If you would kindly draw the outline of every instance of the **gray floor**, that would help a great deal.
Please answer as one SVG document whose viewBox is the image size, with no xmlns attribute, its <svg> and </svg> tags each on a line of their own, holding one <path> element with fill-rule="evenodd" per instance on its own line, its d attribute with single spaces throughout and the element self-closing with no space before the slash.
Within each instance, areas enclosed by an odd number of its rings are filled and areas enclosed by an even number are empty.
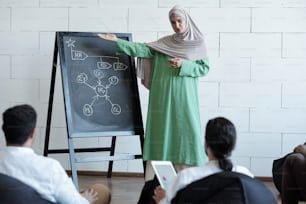
<svg viewBox="0 0 306 204">
<path fill-rule="evenodd" d="M 136 204 L 138 200 L 141 190 L 144 184 L 144 179 L 141 177 L 133 177 L 113 176 L 112 178 L 108 178 L 105 176 L 90 176 L 80 175 L 82 176 L 78 176 L 80 189 L 81 189 L 96 183 L 101 183 L 107 186 L 111 189 L 112 193 L 112 204 Z M 266 181 L 264 182 L 273 193 L 278 201 L 278 203 L 281 203 L 279 199 L 279 194 L 273 183 L 273 182 Z"/>
</svg>

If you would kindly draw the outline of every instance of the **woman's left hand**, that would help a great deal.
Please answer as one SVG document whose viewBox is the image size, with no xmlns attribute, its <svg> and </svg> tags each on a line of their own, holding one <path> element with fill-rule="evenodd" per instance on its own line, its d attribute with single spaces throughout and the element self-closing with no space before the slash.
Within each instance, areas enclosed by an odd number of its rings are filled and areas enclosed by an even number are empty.
<svg viewBox="0 0 306 204">
<path fill-rule="evenodd" d="M 162 199 L 166 197 L 166 193 L 164 189 L 160 186 L 157 186 L 155 190 L 154 191 L 153 199 L 154 199 L 156 203 L 159 203 Z"/>
<path fill-rule="evenodd" d="M 304 144 L 305 145 L 301 144 L 299 145 L 298 146 L 294 148 L 294 152 L 296 153 L 300 153 L 304 155 L 306 158 L 306 145 Z"/>
<path fill-rule="evenodd" d="M 169 63 L 172 68 L 180 68 L 182 64 L 182 59 L 180 58 L 172 58 L 168 60 Z"/>
</svg>

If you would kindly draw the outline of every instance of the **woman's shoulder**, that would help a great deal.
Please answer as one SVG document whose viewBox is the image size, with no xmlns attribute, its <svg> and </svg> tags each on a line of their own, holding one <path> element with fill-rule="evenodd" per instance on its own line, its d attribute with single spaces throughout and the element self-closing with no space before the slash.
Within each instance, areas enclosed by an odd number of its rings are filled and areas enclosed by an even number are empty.
<svg viewBox="0 0 306 204">
<path fill-rule="evenodd" d="M 222 170 L 218 167 L 218 166 L 217 162 L 213 161 L 210 161 L 204 164 L 205 165 L 190 167 L 185 169 L 179 172 L 178 175 L 181 177 L 195 177 L 199 179 L 205 177 L 209 176 L 210 175 L 218 172 Z"/>
<path fill-rule="evenodd" d="M 253 178 L 254 176 L 249 169 L 243 166 L 239 165 L 234 165 L 233 167 L 233 171 L 247 175 Z"/>
</svg>

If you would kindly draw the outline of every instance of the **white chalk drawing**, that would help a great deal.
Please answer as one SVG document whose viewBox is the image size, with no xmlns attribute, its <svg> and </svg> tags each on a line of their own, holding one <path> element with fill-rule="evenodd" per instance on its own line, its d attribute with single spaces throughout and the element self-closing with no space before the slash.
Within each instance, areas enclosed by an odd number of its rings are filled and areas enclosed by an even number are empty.
<svg viewBox="0 0 306 204">
<path fill-rule="evenodd" d="M 85 73 L 79 73 L 76 78 L 76 82 L 87 86 L 92 89 L 94 94 L 93 98 L 91 102 L 83 105 L 83 114 L 86 116 L 92 116 L 94 112 L 93 106 L 98 99 L 102 98 L 111 104 L 111 110 L 110 110 L 113 115 L 119 115 L 121 112 L 121 106 L 112 102 L 109 95 L 109 90 L 112 86 L 116 86 L 119 82 L 119 78 L 114 75 L 107 78 L 108 83 L 103 85 L 102 80 L 103 78 L 104 80 L 106 75 L 104 70 L 113 68 L 116 71 L 124 71 L 129 67 L 125 64 L 120 62 L 118 57 L 110 56 L 90 56 L 82 50 L 77 50 L 73 49 L 75 46 L 76 41 L 70 38 L 66 42 L 68 47 L 71 51 L 71 58 L 74 62 L 76 60 L 83 61 L 90 57 L 94 57 L 100 59 L 97 63 L 97 69 L 93 69 L 93 74 L 97 80 L 97 85 L 90 85 L 88 82 L 88 75 Z M 104 59 L 111 59 L 115 61 L 112 65 L 108 62 L 102 60 Z"/>
</svg>

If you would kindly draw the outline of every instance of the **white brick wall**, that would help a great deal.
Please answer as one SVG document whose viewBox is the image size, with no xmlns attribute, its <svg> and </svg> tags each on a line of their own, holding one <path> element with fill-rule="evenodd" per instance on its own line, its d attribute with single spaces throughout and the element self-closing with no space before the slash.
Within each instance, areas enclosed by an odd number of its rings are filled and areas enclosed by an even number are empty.
<svg viewBox="0 0 306 204">
<path fill-rule="evenodd" d="M 169 31 L 171 30 L 171 26 L 168 20 L 168 10 L 170 9 L 160 8 L 130 8 L 129 11 L 129 25 L 128 29 L 130 32 L 149 31 L 149 32 L 156 31 Z"/>
<path fill-rule="evenodd" d="M 306 108 L 306 94 L 304 90 L 306 89 L 306 84 L 305 82 L 299 83 L 291 82 L 293 83 L 284 83 L 283 86 L 283 98 L 282 107 L 287 108 Z"/>
<path fill-rule="evenodd" d="M 207 45 L 207 50 L 208 48 L 209 52 L 208 54 L 210 58 L 215 57 L 219 57 L 220 55 L 220 34 L 217 32 L 210 32 L 208 33 L 204 33 L 205 40 Z"/>
<path fill-rule="evenodd" d="M 251 109 L 250 116 L 250 130 L 253 132 L 264 132 L 271 133 L 275 132 L 286 133 L 305 133 L 306 129 L 305 123 L 306 117 L 306 109 L 299 109 L 295 108 L 293 109 L 271 108 L 257 108 Z M 261 120 L 257 119 L 261 117 Z"/>
<path fill-rule="evenodd" d="M 104 8 L 105 7 L 116 7 L 114 8 L 121 7 L 126 8 L 130 7 L 131 8 L 140 7 L 144 8 L 146 7 L 150 8 L 154 8 L 158 7 L 158 0 L 142 1 L 144 0 L 124 0 L 126 1 L 118 0 L 99 0 L 99 3 L 100 7 Z"/>
<path fill-rule="evenodd" d="M 200 82 L 199 87 L 199 99 L 201 102 L 200 106 L 201 105 L 203 107 L 218 107 L 219 101 L 219 94 L 218 96 L 219 88 L 219 84 L 215 82 Z"/>
<path fill-rule="evenodd" d="M 0 31 L 9 31 L 11 27 L 11 23 L 9 18 L 8 20 L 9 15 L 10 17 L 11 11 L 9 8 L 0 8 L 0 24 L 1 26 Z"/>
<path fill-rule="evenodd" d="M 19 79 L 50 79 L 51 72 L 50 68 L 50 64 L 52 64 L 52 60 L 49 56 L 45 56 L 38 55 L 34 56 L 13 56 L 12 58 L 11 73 L 12 78 Z"/>
<path fill-rule="evenodd" d="M 256 175 L 263 175 L 272 177 L 272 173 L 273 157 L 251 157 L 251 165 L 250 169 L 251 169 L 253 174 Z"/>
<path fill-rule="evenodd" d="M 15 79 L 2 79 L 0 82 L 0 93 L 2 93 L 1 98 L 1 102 L 14 103 L 26 102 L 33 103 L 37 103 L 39 100 L 39 94 L 38 96 L 39 90 L 39 81 L 37 80 L 16 79 Z"/>
<path fill-rule="evenodd" d="M 0 5 L 2 7 L 11 7 L 15 8 L 20 7 L 39 7 L 39 0 L 26 0 L 28 1 L 20 0 L 1 0 Z"/>
<path fill-rule="evenodd" d="M 53 7 L 96 7 L 97 5 L 97 0 L 88 0 L 84 1 L 80 0 L 39 0 L 40 7 L 52 8 Z"/>
<path fill-rule="evenodd" d="M 189 1 L 183 0 L 159 0 L 159 2 L 158 6 L 161 7 L 166 7 L 171 8 L 173 5 L 178 4 L 184 5 L 186 7 L 219 7 L 219 2 L 215 0 L 204 0 L 206 1 L 200 0 L 187 0 Z"/>
<path fill-rule="evenodd" d="M 306 17 L 306 8 L 257 8 L 253 10 L 253 16 L 252 20 L 253 24 L 252 29 L 253 32 L 306 32 L 306 23 L 305 25 Z"/>
<path fill-rule="evenodd" d="M 89 30 L 93 32 L 97 32 L 101 31 L 108 32 L 127 32 L 128 26 L 128 21 L 127 17 L 128 13 L 128 10 L 123 8 L 116 8 L 115 11 L 111 9 L 107 8 L 70 8 L 69 11 L 69 30 L 74 31 L 87 31 Z"/>
<path fill-rule="evenodd" d="M 207 77 L 203 77 L 199 79 L 202 81 L 210 81 L 214 82 L 218 81 L 227 82 L 249 82 L 250 80 L 250 65 L 251 61 L 250 58 L 244 58 L 220 57 L 216 58 L 214 57 L 210 57 L 209 61 L 211 68 Z M 215 69 L 216 66 L 219 69 Z"/>
<path fill-rule="evenodd" d="M 53 52 L 55 43 L 55 32 L 40 32 L 39 35 L 39 53 L 42 55 L 53 56 Z M 51 60 L 53 60 L 52 57 Z"/>
<path fill-rule="evenodd" d="M 264 7 L 270 8 L 289 7 L 304 7 L 306 6 L 306 2 L 303 0 L 221 0 L 221 7 L 257 7 L 266 8 Z"/>
<path fill-rule="evenodd" d="M 60 30 L 64 30 L 67 28 L 68 22 L 68 9 L 62 8 L 15 8 L 13 9 L 12 10 L 12 30 L 15 31 L 47 31 Z"/>
<path fill-rule="evenodd" d="M 10 76 L 10 57 L 8 56 L 4 56 L 6 55 L 2 56 L 0 54 L 0 68 L 1 66 L 0 73 L 0 79 L 8 79 Z"/>
<path fill-rule="evenodd" d="M 251 80 L 256 82 L 260 81 L 264 82 L 294 82 L 298 81 L 299 82 L 306 81 L 306 59 L 286 58 L 253 58 L 251 64 Z"/>
<path fill-rule="evenodd" d="M 272 160 L 291 151 L 295 145 L 305 142 L 306 127 L 305 123 L 306 119 L 306 63 L 306 1 L 302 0 L 190 0 L 186 1 L 178 0 L 87 0 L 1 0 L 0 5 L 0 109 L 2 113 L 8 106 L 20 103 L 30 103 L 36 108 L 39 114 L 37 137 L 34 147 L 37 152 L 42 153 L 44 144 L 45 127 L 47 114 L 54 43 L 55 31 L 120 32 L 132 33 L 134 41 L 143 42 L 153 41 L 162 36 L 172 32 L 168 17 L 168 11 L 173 5 L 180 3 L 184 5 L 205 35 L 210 59 L 211 70 L 208 75 L 199 79 L 199 89 L 200 107 L 203 129 L 208 119 L 218 116 L 225 116 L 232 120 L 237 127 L 238 135 L 237 147 L 233 155 L 234 162 L 247 166 L 257 176 L 271 176 Z M 62 89 L 60 73 L 58 69 L 54 98 L 50 147 L 67 148 L 67 138 Z M 140 151 L 138 138 L 119 138 L 116 151 L 120 153 L 136 152 Z M 114 162 L 114 171 L 142 172 L 142 162 L 138 160 Z M 76 141 L 77 146 L 87 145 L 108 146 L 110 138 L 87 138 Z M 148 91 L 139 85 L 144 126 L 145 128 L 148 99 Z M 82 170 L 107 170 L 107 163 L 100 164 L 94 163 L 77 165 Z M 68 154 L 51 155 L 59 160 L 65 168 L 70 168 Z M 2 131 L 0 137 L 0 149 L 5 145 Z M 136 147 L 131 150 L 127 147 Z"/>
<path fill-rule="evenodd" d="M 221 0 L 221 7 L 257 7 L 281 7 L 282 5 L 282 1 L 276 0 Z"/>
<path fill-rule="evenodd" d="M 250 25 L 251 21 L 250 17 L 251 9 L 247 8 L 196 8 L 190 10 L 191 15 L 199 27 L 206 32 L 250 32 Z"/>
<path fill-rule="evenodd" d="M 37 32 L 0 32 L 0 54 L 2 55 L 6 55 L 15 56 L 13 55 L 37 54 L 39 51 L 39 36 Z"/>
<path fill-rule="evenodd" d="M 281 33 L 221 33 L 220 38 L 220 56 L 233 57 L 281 57 Z"/>
<path fill-rule="evenodd" d="M 245 156 L 245 152 L 249 152 L 249 156 L 252 157 L 277 157 L 281 156 L 281 134 L 275 133 L 269 133 L 271 134 L 263 133 L 241 133 L 236 146 L 233 156 Z"/>
<path fill-rule="evenodd" d="M 236 108 L 230 108 L 224 107 L 226 108 L 218 107 L 202 107 L 201 105 L 201 112 L 203 124 L 203 131 L 204 131 L 206 123 L 209 119 L 220 116 L 228 118 L 234 123 L 237 129 L 237 132 L 249 132 L 250 130 L 250 112 L 249 108 L 240 108 L 242 107 Z M 240 136 L 238 134 L 238 141 Z"/>
<path fill-rule="evenodd" d="M 281 88 L 280 83 L 258 83 L 222 83 L 220 89 L 220 106 L 225 107 L 280 107 L 281 103 L 279 99 L 281 98 Z"/>
<path fill-rule="evenodd" d="M 304 33 L 284 33 L 283 36 L 283 57 L 286 58 L 304 58 L 305 60 L 306 52 L 306 34 Z"/>
</svg>

